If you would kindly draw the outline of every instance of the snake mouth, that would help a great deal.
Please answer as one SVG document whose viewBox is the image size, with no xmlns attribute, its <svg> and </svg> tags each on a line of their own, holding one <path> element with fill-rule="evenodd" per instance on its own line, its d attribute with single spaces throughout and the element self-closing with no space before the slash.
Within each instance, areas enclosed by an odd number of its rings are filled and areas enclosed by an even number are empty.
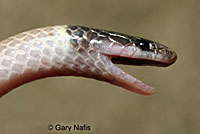
<svg viewBox="0 0 200 134">
<path fill-rule="evenodd" d="M 106 63 L 107 61 L 107 72 L 109 72 L 109 76 L 105 76 L 104 78 L 105 78 L 104 80 L 114 85 L 122 87 L 132 92 L 134 92 L 143 95 L 150 95 L 155 93 L 155 89 L 152 87 L 135 78 L 129 74 L 125 72 L 114 64 L 134 65 L 132 64 L 131 63 L 135 61 L 134 59 L 122 57 L 118 57 L 106 56 L 107 58 Z"/>
<path fill-rule="evenodd" d="M 160 59 L 146 58 L 148 57 L 144 58 L 134 57 L 130 57 L 126 55 L 123 56 L 119 55 L 121 56 L 117 55 L 114 55 L 110 57 L 111 61 L 115 64 L 133 65 L 140 66 L 150 66 L 165 67 L 169 66 L 174 63 L 177 59 L 177 56 L 175 52 L 171 51 L 168 52 L 169 55 L 162 56 L 164 57 Z"/>
<path fill-rule="evenodd" d="M 162 61 L 158 61 L 146 59 L 133 58 L 121 56 L 115 56 L 107 55 L 110 63 L 110 65 L 108 68 L 108 70 L 112 76 L 111 78 L 114 78 L 109 81 L 109 82 L 113 84 L 124 88 L 130 91 L 135 92 L 142 95 L 151 95 L 155 93 L 156 92 L 155 88 L 152 87 L 135 78 L 116 66 L 115 65 L 115 64 L 132 65 L 147 65 L 154 66 L 165 67 L 170 65 L 174 63 L 176 59 L 176 54 L 172 60 L 163 62 Z"/>
<path fill-rule="evenodd" d="M 145 59 L 135 59 L 131 58 L 119 57 L 112 57 L 111 60 L 114 64 L 120 64 L 129 65 L 144 66 L 153 66 L 162 67 L 166 67 L 174 63 L 168 63 L 151 60 Z"/>
</svg>

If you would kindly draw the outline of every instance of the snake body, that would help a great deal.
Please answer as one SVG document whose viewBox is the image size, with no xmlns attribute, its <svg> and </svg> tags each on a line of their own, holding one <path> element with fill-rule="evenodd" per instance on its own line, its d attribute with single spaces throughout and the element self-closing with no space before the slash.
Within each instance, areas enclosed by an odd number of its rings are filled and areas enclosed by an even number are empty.
<svg viewBox="0 0 200 134">
<path fill-rule="evenodd" d="M 43 28 L 39 28 L 10 37 L 0 43 L 0 97 L 13 89 L 28 82 L 45 77 L 56 76 L 69 76 L 69 75 L 86 77 L 108 82 L 110 83 L 140 94 L 147 95 L 153 94 L 156 90 L 152 87 L 147 85 L 126 73 L 112 63 L 139 65 L 168 66 L 176 61 L 176 53 L 160 43 L 146 39 L 110 31 L 102 30 L 80 26 L 63 25 L 61 26 L 52 26 Z"/>
</svg>

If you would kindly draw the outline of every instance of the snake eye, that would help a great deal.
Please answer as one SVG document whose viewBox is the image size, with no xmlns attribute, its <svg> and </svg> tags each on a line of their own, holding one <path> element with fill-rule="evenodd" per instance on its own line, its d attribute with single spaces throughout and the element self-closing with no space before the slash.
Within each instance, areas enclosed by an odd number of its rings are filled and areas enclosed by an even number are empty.
<svg viewBox="0 0 200 134">
<path fill-rule="evenodd" d="M 143 50 L 146 51 L 150 49 L 149 43 L 151 43 L 147 40 L 141 39 L 135 44 L 138 46 Z"/>
</svg>

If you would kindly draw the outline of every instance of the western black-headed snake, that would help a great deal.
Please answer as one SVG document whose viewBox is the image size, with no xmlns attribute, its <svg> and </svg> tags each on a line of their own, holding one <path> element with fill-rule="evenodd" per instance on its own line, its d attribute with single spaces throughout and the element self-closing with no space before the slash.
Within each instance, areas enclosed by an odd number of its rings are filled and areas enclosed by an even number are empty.
<svg viewBox="0 0 200 134">
<path fill-rule="evenodd" d="M 18 35 L 10 37 L 0 43 L 0 96 L 21 85 L 34 80 L 51 76 L 69 76 L 69 75 L 86 77 L 108 82 L 110 83 L 140 94 L 147 95 L 153 94 L 156 90 L 152 87 L 147 85 L 126 73 L 112 63 L 135 65 L 169 66 L 176 61 L 177 57 L 176 53 L 167 47 L 157 42 L 142 38 L 119 33 L 80 26 L 62 25 L 64 26 L 54 26 L 36 29 L 18 34 Z"/>
</svg>

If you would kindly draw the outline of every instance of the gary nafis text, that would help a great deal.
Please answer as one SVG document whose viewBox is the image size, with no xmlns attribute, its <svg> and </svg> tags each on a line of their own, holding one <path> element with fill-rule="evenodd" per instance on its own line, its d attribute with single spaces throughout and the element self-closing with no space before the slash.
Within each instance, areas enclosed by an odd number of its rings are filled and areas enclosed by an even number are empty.
<svg viewBox="0 0 200 134">
<path fill-rule="evenodd" d="M 91 129 L 92 129 L 90 125 L 84 124 L 80 124 L 66 125 L 56 124 L 54 125 L 50 124 L 52 125 L 48 125 L 47 128 L 49 131 L 64 131 L 71 132 L 86 131 L 91 131 Z"/>
</svg>

